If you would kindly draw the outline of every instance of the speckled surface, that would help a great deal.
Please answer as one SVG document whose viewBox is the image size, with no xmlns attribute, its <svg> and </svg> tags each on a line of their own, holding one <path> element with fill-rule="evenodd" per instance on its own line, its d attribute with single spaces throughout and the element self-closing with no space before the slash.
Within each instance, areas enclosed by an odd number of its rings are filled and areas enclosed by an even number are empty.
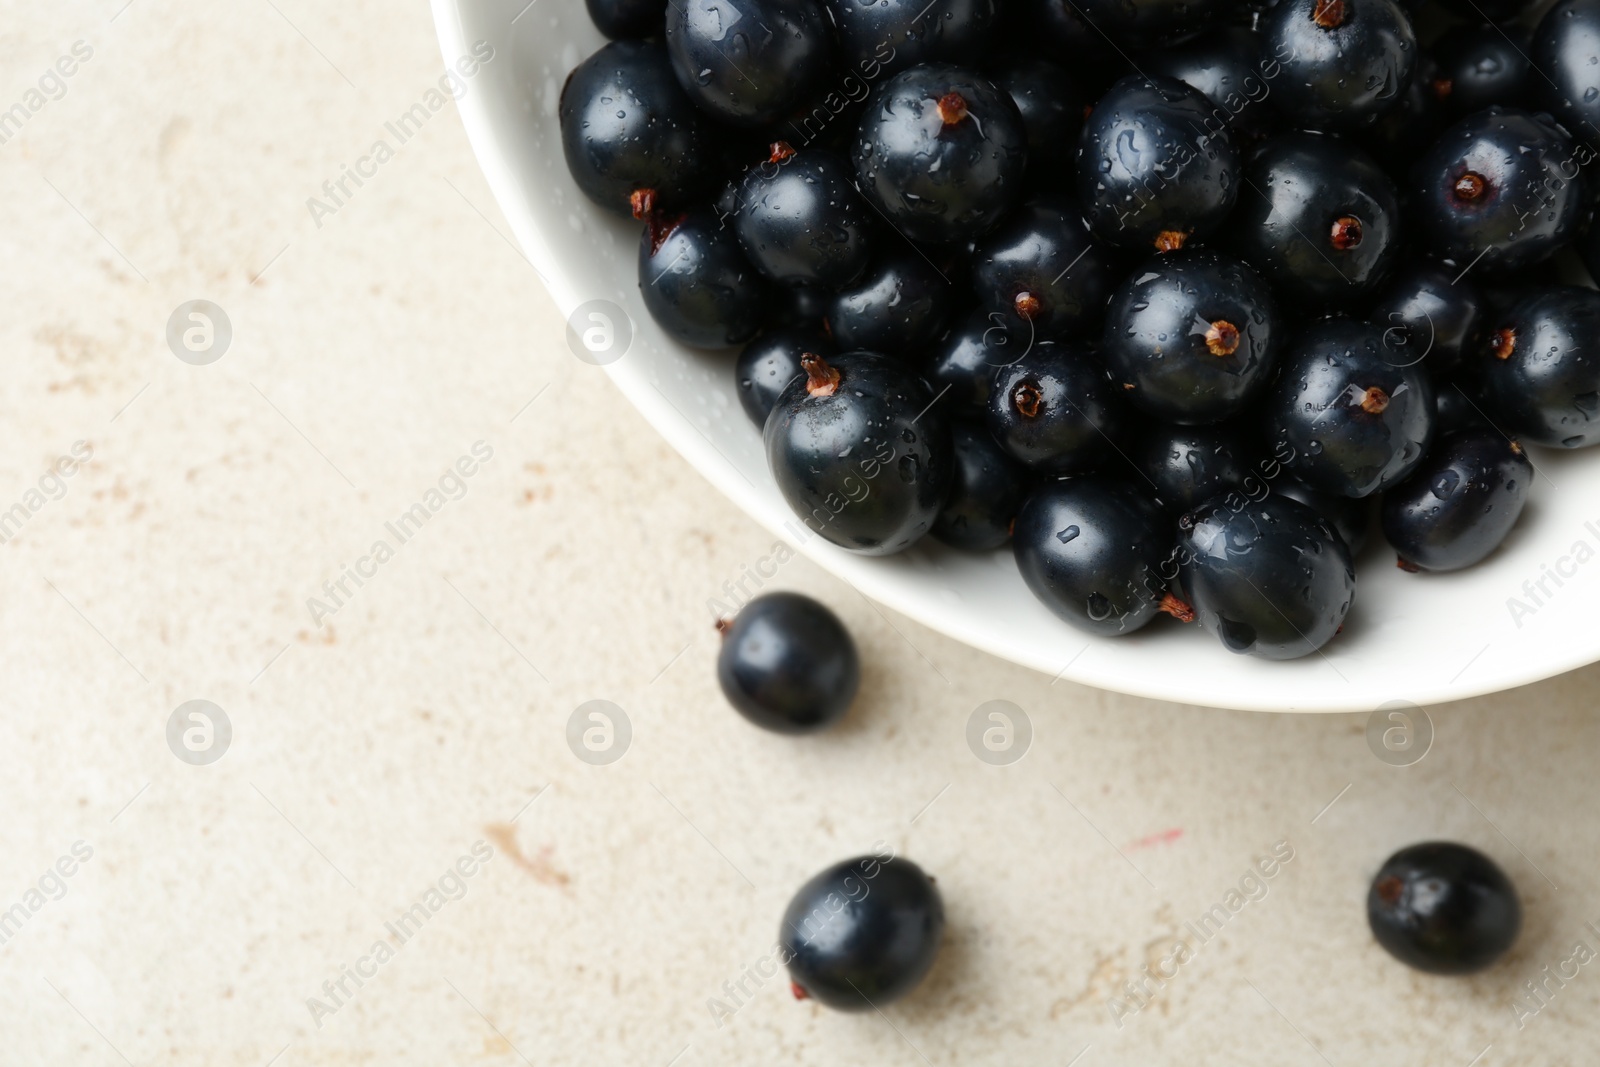
<svg viewBox="0 0 1600 1067">
<path fill-rule="evenodd" d="M 595 369 L 567 351 L 560 319 L 512 247 L 451 109 L 441 110 L 319 227 L 305 205 L 437 82 L 441 64 L 425 5 L 246 0 L 226 5 L 77 0 L 0 7 L 1 109 L 81 39 L 94 54 L 0 149 L 6 374 L 0 384 L 0 512 L 21 501 L 27 520 L 0 549 L 6 740 L 0 759 L 0 861 L 2 1064 L 645 1064 L 1568 1064 L 1588 1061 L 1600 972 L 1568 963 L 1578 942 L 1598 950 L 1595 667 L 1517 692 L 1432 710 L 1433 749 L 1414 767 L 1386 766 L 1367 748 L 1364 716 L 1290 717 L 1199 710 L 1107 695 L 1002 664 L 876 608 L 802 558 L 783 563 L 764 586 L 807 589 L 833 606 L 858 635 L 866 667 L 861 701 L 840 731 L 804 742 L 757 733 L 723 704 L 715 688 L 710 603 L 772 553 L 773 543 L 661 443 Z M 788 893 L 815 870 L 882 841 L 937 874 L 951 920 L 945 952 L 925 988 L 879 1015 L 832 1016 L 759 975 Z M 1369 874 L 1393 848 L 1435 835 L 1470 841 L 1496 856 L 1521 887 L 1528 916 L 1521 943 L 1497 969 L 1466 981 L 1423 978 L 1388 960 L 1367 936 L 1362 904 Z M 1167 958 L 1183 924 L 1221 903 L 1278 841 L 1293 856 L 1139 1007 L 1124 985 Z M 968 716 L 994 698 L 1015 702 L 1033 722 L 1032 747 L 1010 767 L 980 763 L 964 741 Z M 178 361 L 163 337 L 172 309 L 197 297 L 218 303 L 234 328 L 229 350 L 206 367 Z M 198 698 L 222 707 L 234 733 L 223 758 L 199 767 L 176 759 L 165 732 L 175 708 Z M 580 762 L 565 740 L 573 709 L 597 698 L 626 710 L 632 745 L 609 766 Z M 437 511 L 403 544 L 386 530 L 481 440 L 493 456 L 446 486 Z M 306 603 L 384 539 L 395 552 L 316 621 Z M 93 457 L 60 483 L 40 477 L 81 440 Z M 438 906 L 403 943 L 386 929 L 420 901 Z M 1521 985 L 1567 968 L 1534 1014 Z M 335 999 L 322 988 L 356 966 L 372 974 Z M 361 963 L 388 936 L 392 959 Z"/>
</svg>

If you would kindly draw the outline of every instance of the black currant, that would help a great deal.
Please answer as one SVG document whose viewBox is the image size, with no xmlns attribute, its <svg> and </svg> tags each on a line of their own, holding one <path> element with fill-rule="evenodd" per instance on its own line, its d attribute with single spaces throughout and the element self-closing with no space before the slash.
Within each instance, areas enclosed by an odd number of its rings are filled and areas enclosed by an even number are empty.
<svg viewBox="0 0 1600 1067">
<path fill-rule="evenodd" d="M 1519 438 L 1552 447 L 1577 448 L 1600 443 L 1600 292 L 1589 288 L 1553 287 L 1534 292 L 1516 302 L 1508 311 L 1493 318 L 1484 338 L 1469 353 L 1466 370 L 1478 382 L 1478 400 L 1494 426 Z"/>
<path fill-rule="evenodd" d="M 679 84 L 695 103 L 719 120 L 736 126 L 761 127 L 782 118 L 808 97 L 832 66 L 831 24 L 817 0 L 685 0 L 669 0 L 665 26 L 665 43 Z"/>
<path fill-rule="evenodd" d="M 838 1010 L 871 1011 L 911 992 L 927 975 L 938 955 L 946 922 L 942 900 L 933 880 L 911 861 L 898 857 L 869 855 L 834 864 L 806 882 L 789 902 L 780 925 L 778 941 L 797 998 L 810 998 Z"/>
<path fill-rule="evenodd" d="M 828 360 L 836 354 L 836 347 L 819 326 L 774 326 L 744 346 L 735 364 L 735 373 L 742 408 L 758 427 L 763 427 L 767 417 L 785 388 L 792 382 L 805 376 L 800 364 L 803 355 L 810 351 Z"/>
<path fill-rule="evenodd" d="M 1560 121 L 1591 145 L 1600 143 L 1600 0 L 1560 0 L 1545 13 L 1534 34 L 1529 58 L 1536 75 L 1529 78 L 1529 85 Z"/>
<path fill-rule="evenodd" d="M 567 79 L 559 100 L 559 120 L 566 163 L 579 189 L 594 202 L 618 214 L 641 216 L 636 194 L 653 194 L 657 205 L 674 206 L 705 184 L 707 168 L 714 158 L 712 126 L 678 86 L 664 47 L 657 42 L 622 40 L 609 44 L 577 66 Z"/>
<path fill-rule="evenodd" d="M 1371 159 L 1348 143 L 1331 136 L 1309 133 L 1290 133 L 1267 140 L 1247 165 L 1238 210 L 1227 228 L 1237 250 L 1286 295 L 1321 307 L 1350 304 L 1373 290 L 1391 270 L 1399 254 L 1399 200 L 1393 183 Z"/>
<path fill-rule="evenodd" d="M 1182 585 L 1199 620 L 1229 651 L 1278 660 L 1300 658 L 1321 648 L 1338 633 L 1354 598 L 1355 578 L 1349 547 L 1328 521 L 1310 507 L 1277 493 L 1256 501 L 1222 498 L 1210 502 L 1180 519 L 1177 557 Z"/>
<path fill-rule="evenodd" d="M 1282 71 L 1274 80 L 1270 98 L 1286 116 L 1302 127 L 1327 130 L 1349 129 L 1370 124 L 1386 111 L 1398 105 L 1412 77 L 1419 48 L 1408 14 L 1393 0 L 1282 0 L 1264 14 L 1261 27 L 1262 57 L 1281 63 Z"/>
<path fill-rule="evenodd" d="M 845 716 L 859 688 L 860 670 L 858 650 L 847 629 L 833 612 L 810 597 L 789 591 L 760 595 L 742 606 L 734 617 L 717 623 L 722 639 L 717 661 L 718 681 L 726 698 L 744 717 L 756 725 L 778 733 L 799 734 L 821 731 Z"/>
<path fill-rule="evenodd" d="M 1108 257 L 1089 235 L 1079 207 L 1069 199 L 1052 197 L 1026 202 L 977 244 L 972 260 L 972 285 L 984 313 L 1005 326 L 1013 341 L 1023 346 L 1035 339 L 1057 340 L 1098 326 L 1112 281 Z"/>
<path fill-rule="evenodd" d="M 1148 434 L 1132 446 L 1130 458 L 1152 489 L 1156 500 L 1172 519 L 1213 498 L 1234 491 L 1243 491 L 1247 484 L 1265 484 L 1259 477 L 1255 451 L 1236 428 L 1215 426 L 1196 427 L 1158 426 L 1149 428 Z"/>
<path fill-rule="evenodd" d="M 1416 163 L 1413 184 L 1416 221 L 1431 250 L 1437 255 L 1485 272 L 1522 270 L 1543 261 L 1574 238 L 1587 216 L 1588 198 L 1581 170 L 1584 155 L 1564 130 L 1544 115 L 1493 106 L 1453 125 Z"/>
<path fill-rule="evenodd" d="M 1263 391 L 1270 381 L 1283 337 L 1268 284 L 1246 263 L 1206 248 L 1159 254 L 1135 270 L 1111 298 L 1106 314 L 1102 352 L 1113 379 L 1136 407 L 1163 420 L 1189 424 L 1215 423 L 1233 416 Z"/>
<path fill-rule="evenodd" d="M 997 370 L 989 400 L 987 427 L 1006 453 L 1029 467 L 1046 475 L 1080 474 L 1097 469 L 1113 454 L 1113 441 L 1123 425 L 1123 410 L 1096 355 L 1084 347 L 1040 341 L 1021 357 Z"/>
<path fill-rule="evenodd" d="M 1010 538 L 1012 524 L 1027 492 L 1029 480 L 1026 474 L 995 442 L 983 427 L 957 423 L 951 428 L 954 472 L 950 493 L 931 531 L 933 537 L 954 547 L 972 551 L 984 551 L 1002 547 Z"/>
<path fill-rule="evenodd" d="M 769 159 L 747 171 L 740 185 L 732 226 L 750 261 L 766 276 L 780 282 L 835 290 L 859 277 L 868 262 L 872 210 L 857 194 L 848 162 L 824 149 L 809 148 L 797 151 L 783 141 L 773 143 Z"/>
<path fill-rule="evenodd" d="M 997 369 L 1012 360 L 1025 346 L 1012 344 L 1003 324 L 981 312 L 973 312 L 950 328 L 933 348 L 930 360 L 924 365 L 923 372 L 936 392 L 944 392 L 945 410 L 953 416 L 981 421 L 986 418 L 988 403 Z"/>
<path fill-rule="evenodd" d="M 1385 346 L 1393 362 L 1423 365 L 1437 383 L 1450 377 L 1460 368 L 1464 349 L 1477 340 L 1487 318 L 1484 297 L 1459 268 L 1451 268 L 1432 261 L 1420 260 L 1412 262 L 1383 286 L 1369 312 L 1368 320 L 1385 330 Z"/>
<path fill-rule="evenodd" d="M 1402 570 L 1452 571 L 1475 565 L 1496 549 L 1514 527 L 1526 503 L 1534 470 L 1521 445 L 1490 428 L 1464 430 L 1441 437 L 1411 476 L 1384 493 L 1381 513 L 1384 536 L 1397 552 Z"/>
<path fill-rule="evenodd" d="M 954 66 L 934 64 L 909 68 L 873 90 L 854 143 L 853 158 L 861 190 L 898 229 L 913 241 L 942 244 L 974 239 L 990 228 L 1020 199 L 1027 160 L 1026 134 L 1020 113 L 1009 95 L 978 75 Z"/>
<path fill-rule="evenodd" d="M 810 352 L 801 359 L 807 376 L 788 385 L 764 425 L 764 448 L 776 483 L 792 509 L 809 528 L 839 546 L 868 555 L 888 554 L 907 548 L 931 528 L 948 492 L 953 473 L 948 428 L 928 386 L 900 362 L 879 354 L 857 350 L 828 361 Z"/>
<path fill-rule="evenodd" d="M 1416 969 L 1433 974 L 1458 975 L 1482 970 L 1497 961 L 1513 945 L 1522 926 L 1522 909 L 1514 885 L 1489 857 L 1468 846 L 1450 842 L 1428 842 L 1404 848 L 1387 859 L 1374 878 L 1366 901 L 1369 924 L 1377 942 L 1395 958 Z"/>
<path fill-rule="evenodd" d="M 1193 618 L 1188 605 L 1168 591 L 1162 568 L 1170 558 L 1172 543 L 1170 520 L 1150 497 L 1128 482 L 1101 477 L 1074 478 L 1042 486 L 1028 497 L 1017 516 L 1012 545 L 1019 570 L 1030 590 L 1057 616 L 1084 630 L 1107 637 L 1137 631 L 1163 611 L 1186 622 Z"/>
<path fill-rule="evenodd" d="M 1346 319 L 1328 319 L 1304 329 L 1287 351 L 1278 383 L 1266 402 L 1267 427 L 1277 456 L 1292 473 L 1321 491 L 1362 498 L 1397 483 L 1418 466 L 1433 438 L 1434 398 L 1430 380 L 1418 366 L 1397 366 L 1379 327 Z"/>
<path fill-rule="evenodd" d="M 1219 228 L 1239 195 L 1239 154 L 1226 120 L 1216 117 L 1212 103 L 1199 91 L 1171 77 L 1131 75 L 1116 82 L 1096 104 L 1083 125 L 1077 157 L 1077 192 L 1094 235 L 1114 245 L 1164 251 L 1174 250 L 1191 238 L 1203 238 Z"/>
<path fill-rule="evenodd" d="M 826 322 L 840 349 L 861 348 L 897 356 L 919 355 L 942 334 L 951 312 L 952 291 L 947 277 L 925 252 L 889 233 L 860 279 L 836 292 L 829 301 Z"/>
<path fill-rule="evenodd" d="M 681 214 L 652 213 L 641 237 L 638 258 L 638 282 L 646 308 L 654 319 L 672 338 L 693 347 L 718 348 L 742 343 L 752 338 L 761 327 L 769 297 L 767 287 L 745 258 L 734 238 L 710 208 L 697 208 Z"/>
</svg>

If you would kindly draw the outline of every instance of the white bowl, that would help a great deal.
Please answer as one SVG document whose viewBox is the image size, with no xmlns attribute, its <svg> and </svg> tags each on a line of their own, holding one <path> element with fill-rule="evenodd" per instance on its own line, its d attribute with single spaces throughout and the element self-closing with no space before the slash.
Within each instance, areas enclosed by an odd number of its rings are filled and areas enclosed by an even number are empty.
<svg viewBox="0 0 1600 1067">
<path fill-rule="evenodd" d="M 471 77 L 457 106 L 491 189 L 520 243 L 564 315 L 595 299 L 612 300 L 630 316 L 634 339 L 623 356 L 605 367 L 620 390 L 691 464 L 757 521 L 871 598 L 931 628 L 1003 658 L 1082 684 L 1181 703 L 1277 711 L 1368 711 L 1393 701 L 1429 704 L 1487 693 L 1535 681 L 1600 659 L 1600 626 L 1593 621 L 1600 585 L 1600 450 L 1532 453 L 1540 473 L 1519 528 L 1491 560 L 1458 575 L 1409 575 L 1396 569 L 1386 545 L 1371 545 L 1358 562 L 1358 592 L 1346 631 L 1318 654 L 1284 664 L 1231 654 L 1200 627 L 1157 622 L 1135 635 L 1112 639 L 1088 636 L 1054 617 L 1023 585 L 1008 550 L 974 557 L 929 540 L 896 558 L 862 558 L 803 533 L 767 473 L 758 431 L 738 405 L 730 354 L 694 352 L 666 339 L 643 310 L 636 283 L 637 226 L 600 210 L 583 197 L 567 174 L 558 131 L 557 100 L 568 71 L 604 43 L 578 0 L 432 0 L 445 63 L 452 66 L 482 40 L 495 56 Z"/>
</svg>

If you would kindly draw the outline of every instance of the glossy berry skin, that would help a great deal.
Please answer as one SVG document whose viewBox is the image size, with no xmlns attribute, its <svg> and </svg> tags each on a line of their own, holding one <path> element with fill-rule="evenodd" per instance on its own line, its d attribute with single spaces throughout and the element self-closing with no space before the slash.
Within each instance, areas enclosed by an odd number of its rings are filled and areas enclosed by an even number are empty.
<svg viewBox="0 0 1600 1067">
<path fill-rule="evenodd" d="M 1385 348 L 1390 354 L 1391 362 L 1424 366 L 1437 383 L 1455 374 L 1461 365 L 1464 348 L 1477 340 L 1486 320 L 1486 302 L 1476 287 L 1460 268 L 1450 268 L 1433 261 L 1415 260 L 1383 286 L 1366 317 L 1385 331 Z"/>
<path fill-rule="evenodd" d="M 749 260 L 767 277 L 786 284 L 835 289 L 857 279 L 865 268 L 870 254 L 871 209 L 855 191 L 852 171 L 845 160 L 823 149 L 794 149 L 779 141 L 768 160 L 748 170 L 741 182 L 731 225 Z"/>
<path fill-rule="evenodd" d="M 950 328 L 931 350 L 931 358 L 922 371 L 936 393 L 949 389 L 944 395 L 945 410 L 953 417 L 984 421 L 997 369 L 1013 360 L 1023 347 L 1012 344 L 1003 326 L 981 312 L 973 312 Z"/>
<path fill-rule="evenodd" d="M 1306 505 L 1323 517 L 1333 526 L 1354 557 L 1360 553 L 1368 541 L 1371 522 L 1371 501 L 1357 499 L 1318 492 L 1291 476 L 1281 473 L 1268 483 L 1271 492 Z"/>
<path fill-rule="evenodd" d="M 1432 51 L 1438 63 L 1434 89 L 1442 98 L 1446 109 L 1453 117 L 1462 117 L 1492 105 L 1521 106 L 1527 97 L 1531 73 L 1527 54 L 1529 46 L 1524 33 L 1488 25 L 1458 27 L 1448 31 L 1433 44 Z"/>
<path fill-rule="evenodd" d="M 795 996 L 810 998 L 837 1010 L 867 1012 L 910 993 L 928 973 L 937 958 L 945 927 L 944 905 L 934 881 L 911 861 L 898 857 L 864 856 L 835 864 L 816 875 L 799 889 L 785 910 L 778 936 L 781 957 L 786 961 Z"/>
<path fill-rule="evenodd" d="M 1179 45 L 1155 49 L 1139 58 L 1139 68 L 1148 74 L 1172 77 L 1200 91 L 1209 101 L 1213 114 L 1232 125 L 1235 130 L 1253 136 L 1266 135 L 1276 123 L 1276 115 L 1268 101 L 1274 81 L 1265 76 L 1259 59 L 1260 41 L 1255 31 L 1243 26 L 1226 26 Z"/>
<path fill-rule="evenodd" d="M 654 218 L 641 235 L 638 262 L 639 285 L 645 305 L 654 320 L 675 340 L 694 347 L 717 348 L 743 343 L 753 337 L 761 326 L 769 298 L 768 289 L 711 208 L 696 208 L 675 218 Z"/>
<path fill-rule="evenodd" d="M 1489 19 L 1498 23 L 1516 19 L 1538 4 L 1538 0 L 1440 0 L 1440 6 L 1459 18 L 1471 20 Z"/>
<path fill-rule="evenodd" d="M 1001 547 L 1011 538 L 1010 526 L 1027 494 L 1029 479 L 1021 467 L 1002 451 L 983 427 L 957 423 L 951 430 L 954 461 L 954 473 L 950 493 L 932 529 L 932 536 L 944 543 L 967 551 L 987 551 Z"/>
<path fill-rule="evenodd" d="M 1200 621 L 1229 651 L 1276 660 L 1295 659 L 1317 651 L 1337 634 L 1354 598 L 1355 576 L 1348 546 L 1327 520 L 1307 506 L 1276 493 L 1236 508 L 1231 501 L 1214 500 L 1181 519 L 1177 550 L 1182 584 Z"/>
<path fill-rule="evenodd" d="M 833 294 L 828 306 L 827 323 L 841 349 L 864 348 L 893 355 L 921 355 L 922 350 L 933 344 L 943 331 L 951 310 L 952 291 L 946 277 L 920 250 L 889 235 L 889 239 L 878 242 L 882 247 L 859 280 Z"/>
<path fill-rule="evenodd" d="M 1113 379 L 1136 408 L 1169 422 L 1200 425 L 1219 422 L 1236 414 L 1268 386 L 1282 341 L 1276 306 L 1267 283 L 1245 262 L 1214 251 L 1196 248 L 1157 255 L 1134 270 L 1112 296 L 1106 314 L 1102 352 Z"/>
<path fill-rule="evenodd" d="M 1600 0 L 1560 0 L 1543 16 L 1535 32 L 1529 57 L 1536 73 L 1528 80 L 1544 107 L 1549 109 L 1566 127 L 1591 144 L 1600 143 Z"/>
<path fill-rule="evenodd" d="M 1025 202 L 977 244 L 972 260 L 971 283 L 982 310 L 1005 327 L 1013 341 L 1023 347 L 1031 340 L 1057 340 L 1098 327 L 1113 278 L 1107 253 L 1090 237 L 1079 207 L 1068 198 L 1049 197 Z"/>
<path fill-rule="evenodd" d="M 870 4 L 855 0 L 824 0 L 834 23 L 847 67 L 871 80 L 903 71 L 915 65 L 954 60 L 982 52 L 995 26 L 998 10 L 997 0 L 897 0 L 875 0 Z"/>
<path fill-rule="evenodd" d="M 1400 101 L 1411 80 L 1418 53 L 1417 40 L 1406 12 L 1393 0 L 1283 0 L 1264 14 L 1261 27 L 1261 57 L 1278 59 L 1283 69 L 1272 85 L 1271 100 L 1291 120 L 1301 127 L 1323 130 L 1346 130 L 1369 125 Z"/>
<path fill-rule="evenodd" d="M 730 125 L 755 128 L 782 118 L 808 97 L 828 72 L 833 57 L 829 21 L 817 0 L 672 0 L 666 13 L 665 42 L 678 83 L 695 103 L 717 119 Z"/>
<path fill-rule="evenodd" d="M 1133 444 L 1130 456 L 1143 478 L 1133 483 L 1140 488 L 1151 487 L 1156 500 L 1170 518 L 1174 519 L 1211 499 L 1258 483 L 1253 451 L 1239 432 L 1233 428 L 1162 426 L 1151 428 Z"/>
<path fill-rule="evenodd" d="M 1076 169 L 1077 191 L 1093 233 L 1112 245 L 1155 251 L 1176 247 L 1187 239 L 1207 237 L 1223 223 L 1238 196 L 1239 153 L 1229 129 L 1212 118 L 1213 106 L 1201 92 L 1173 78 L 1130 75 L 1113 84 L 1087 117 L 1080 137 Z"/>
<path fill-rule="evenodd" d="M 1016 105 L 1009 95 L 975 73 L 951 65 L 933 64 L 909 69 L 878 86 L 869 98 L 851 151 L 860 189 L 908 239 L 931 244 L 946 244 L 974 239 L 990 228 L 1020 199 L 1027 160 L 1026 132 Z"/>
<path fill-rule="evenodd" d="M 1600 443 L 1600 292 L 1585 288 L 1561 286 L 1537 291 L 1516 302 L 1507 312 L 1494 318 L 1486 337 L 1469 355 L 1467 372 L 1477 378 L 1479 403 L 1496 427 L 1519 438 L 1552 447 L 1579 448 Z"/>
<path fill-rule="evenodd" d="M 845 716 L 859 688 L 860 668 L 858 650 L 847 629 L 833 612 L 810 597 L 790 592 L 776 592 L 757 597 L 740 608 L 735 618 L 718 623 L 722 639 L 717 662 L 717 676 L 724 695 L 737 711 L 755 725 L 780 734 L 805 734 L 823 730 Z"/>
<path fill-rule="evenodd" d="M 1171 551 L 1171 523 L 1156 503 L 1128 482 L 1092 476 L 1047 484 L 1029 496 L 1017 517 L 1012 546 L 1019 570 L 1030 590 L 1058 617 L 1085 631 L 1103 636 L 1121 636 L 1144 627 L 1161 611 L 1167 585 L 1160 572 Z"/>
<path fill-rule="evenodd" d="M 1416 164 L 1413 182 L 1416 220 L 1432 253 L 1485 273 L 1521 270 L 1541 262 L 1575 237 L 1586 216 L 1587 194 L 1577 147 L 1565 131 L 1542 115 L 1499 107 L 1486 109 L 1452 126 Z"/>
<path fill-rule="evenodd" d="M 830 360 L 837 352 L 833 341 L 817 326 L 774 326 L 744 346 L 735 364 L 735 379 L 738 385 L 741 406 L 758 428 L 763 427 L 767 417 L 785 388 L 792 382 L 806 377 L 799 362 L 802 356 L 809 351 Z"/>
<path fill-rule="evenodd" d="M 1418 466 L 1432 441 L 1435 415 L 1433 387 L 1420 367 L 1392 365 L 1381 328 L 1347 319 L 1328 319 L 1304 329 L 1287 351 L 1280 377 L 1265 406 L 1267 427 L 1276 455 L 1290 472 L 1323 492 L 1361 498 L 1399 482 Z"/>
<path fill-rule="evenodd" d="M 1037 59 L 1007 56 L 991 67 L 990 76 L 996 86 L 1009 94 L 1019 110 L 1025 131 L 1029 164 L 1035 173 L 1047 177 L 1061 172 L 1056 168 L 1068 167 L 1075 153 L 1086 101 L 1072 75 L 1063 67 Z"/>
<path fill-rule="evenodd" d="M 1392 269 L 1399 254 L 1399 200 L 1393 183 L 1370 158 L 1339 138 L 1309 133 L 1290 133 L 1268 140 L 1248 163 L 1239 209 L 1227 227 L 1236 249 L 1289 299 L 1324 307 L 1348 306 L 1373 290 Z"/>
<path fill-rule="evenodd" d="M 1139 49 L 1174 43 L 1196 34 L 1231 14 L 1238 5 L 1234 0 L 1140 0 L 1136 4 L 1118 0 L 1075 0 L 1075 5 L 1089 24 L 1124 46 Z"/>
<path fill-rule="evenodd" d="M 667 4 L 666 0 L 586 0 L 586 7 L 591 20 L 599 31 L 609 39 L 638 39 L 661 35 Z"/>
<path fill-rule="evenodd" d="M 1521 446 L 1494 429 L 1468 429 L 1441 437 L 1412 476 L 1384 493 L 1381 512 L 1384 535 L 1397 552 L 1403 570 L 1454 571 L 1479 563 L 1498 547 L 1516 524 L 1526 502 L 1534 471 Z"/>
<path fill-rule="evenodd" d="M 816 375 L 790 383 L 767 419 L 763 436 L 769 467 L 786 501 L 809 528 L 836 545 L 867 555 L 886 555 L 907 548 L 931 528 L 951 486 L 952 462 L 948 429 L 930 388 L 900 362 L 876 353 L 855 351 L 825 362 L 817 374 L 838 376 L 834 384 L 819 383 Z"/>
<path fill-rule="evenodd" d="M 1376 941 L 1395 958 L 1418 970 L 1437 975 L 1462 975 L 1482 970 L 1497 961 L 1514 943 L 1522 926 L 1522 909 L 1514 885 L 1491 859 L 1471 847 L 1451 842 L 1430 842 L 1410 846 L 1393 854 L 1376 873 L 1367 898 L 1368 921 Z"/>
<path fill-rule="evenodd" d="M 1004 450 L 1015 459 L 1042 474 L 1054 476 L 1077 474 L 1095 470 L 1114 454 L 1111 445 L 1123 421 L 1123 411 L 1096 356 L 1084 347 L 1039 341 L 1027 353 L 996 372 L 987 415 L 987 428 Z"/>
<path fill-rule="evenodd" d="M 629 40 L 610 43 L 576 67 L 563 88 L 558 109 L 563 148 L 570 173 L 581 191 L 597 204 L 621 215 L 633 214 L 632 196 L 636 191 L 654 190 L 658 204 L 677 204 L 705 184 L 706 168 L 713 159 L 713 138 L 709 121 L 684 94 L 672 73 L 664 47 L 654 42 Z"/>
</svg>

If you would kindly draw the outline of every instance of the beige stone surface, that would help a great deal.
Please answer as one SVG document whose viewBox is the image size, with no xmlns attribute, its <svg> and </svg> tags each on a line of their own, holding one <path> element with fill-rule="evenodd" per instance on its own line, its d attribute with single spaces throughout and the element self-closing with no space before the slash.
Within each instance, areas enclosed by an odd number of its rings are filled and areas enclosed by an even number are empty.
<svg viewBox="0 0 1600 1067">
<path fill-rule="evenodd" d="M 803 588 L 835 607 L 857 634 L 867 666 L 858 708 L 835 734 L 799 742 L 751 730 L 719 700 L 707 603 L 771 549 L 772 539 L 711 490 L 563 343 L 563 323 L 506 234 L 452 109 L 440 111 L 333 214 L 316 221 L 306 206 L 436 82 L 442 64 L 423 3 L 133 0 L 0 3 L 0 109 L 22 102 L 27 120 L 0 147 L 3 378 L 0 383 L 0 511 L 21 502 L 26 520 L 0 548 L 5 744 L 0 750 L 1 1065 L 640 1064 L 1561 1064 L 1591 1062 L 1600 968 L 1583 967 L 1520 1021 L 1513 1006 L 1524 982 L 1558 971 L 1579 941 L 1598 950 L 1595 670 L 1433 712 L 1433 750 L 1415 767 L 1388 767 L 1367 749 L 1363 716 L 1282 717 L 1163 706 L 1058 683 L 973 652 L 868 603 L 803 559 L 786 563 L 766 587 Z M 790 891 L 818 868 L 882 840 L 936 873 L 948 904 L 949 942 L 927 986 L 881 1015 L 839 1016 L 791 999 L 781 978 L 754 980 Z M 1467 981 L 1427 979 L 1390 962 L 1368 937 L 1362 906 L 1370 872 L 1396 846 L 1439 835 L 1475 843 L 1499 859 L 1524 892 L 1526 934 L 1502 966 Z M 1124 986 L 1281 841 L 1294 857 L 1135 1013 Z M 968 715 L 991 698 L 1025 708 L 1036 733 L 1026 757 L 1008 768 L 980 764 L 963 740 Z M 163 337 L 174 307 L 204 297 L 226 310 L 233 342 L 214 364 L 181 363 Z M 632 746 L 610 766 L 581 763 L 565 742 L 569 715 L 591 698 L 626 709 Z M 194 767 L 168 749 L 167 724 L 178 705 L 198 698 L 224 709 L 233 737 L 221 760 Z M 421 501 L 478 441 L 493 455 L 403 544 L 384 525 Z M 382 539 L 395 551 L 326 619 L 306 605 Z M 360 961 L 442 879 L 426 922 L 379 966 Z M 326 1015 L 307 1003 L 356 965 L 371 973 Z M 57 98 L 46 72 L 80 40 L 91 50 Z M 79 441 L 93 458 L 58 483 L 46 472 Z M 475 847 L 493 858 L 462 880 L 448 874 Z"/>
</svg>

